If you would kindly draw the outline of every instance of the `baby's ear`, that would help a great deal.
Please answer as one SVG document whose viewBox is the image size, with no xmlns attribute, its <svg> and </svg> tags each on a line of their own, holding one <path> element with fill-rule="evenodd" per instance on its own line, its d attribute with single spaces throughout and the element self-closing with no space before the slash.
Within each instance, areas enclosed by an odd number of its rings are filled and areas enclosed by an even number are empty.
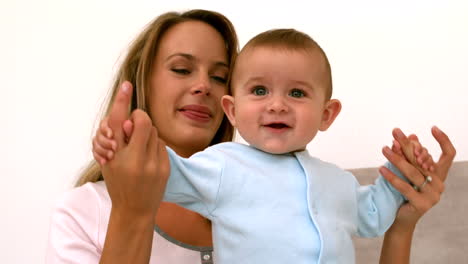
<svg viewBox="0 0 468 264">
<path fill-rule="evenodd" d="M 221 100 L 221 104 L 224 112 L 228 118 L 232 126 L 236 127 L 235 116 L 235 111 L 234 98 L 230 95 L 224 95 Z"/>
<path fill-rule="evenodd" d="M 319 128 L 320 131 L 325 131 L 329 128 L 336 118 L 337 117 L 341 110 L 342 106 L 340 101 L 336 99 L 332 99 L 327 102 L 326 103 L 323 111 L 321 124 Z"/>
</svg>

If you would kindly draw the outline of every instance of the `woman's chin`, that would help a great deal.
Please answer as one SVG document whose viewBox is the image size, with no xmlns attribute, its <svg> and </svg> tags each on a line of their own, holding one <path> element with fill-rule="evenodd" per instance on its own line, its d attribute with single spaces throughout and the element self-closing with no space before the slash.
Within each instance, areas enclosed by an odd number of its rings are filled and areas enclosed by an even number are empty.
<svg viewBox="0 0 468 264">
<path fill-rule="evenodd" d="M 167 140 L 166 143 L 180 155 L 183 156 L 190 156 L 195 153 L 203 150 L 208 147 L 212 140 L 214 135 L 211 132 L 210 134 L 206 133 L 200 133 L 200 131 L 189 131 L 187 130 L 180 134 L 176 137 L 171 137 L 171 140 Z"/>
</svg>

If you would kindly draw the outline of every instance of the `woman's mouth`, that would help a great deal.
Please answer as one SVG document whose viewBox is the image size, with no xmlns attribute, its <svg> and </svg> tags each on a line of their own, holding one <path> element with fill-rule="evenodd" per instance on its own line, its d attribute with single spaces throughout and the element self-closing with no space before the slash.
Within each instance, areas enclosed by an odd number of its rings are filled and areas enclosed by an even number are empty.
<svg viewBox="0 0 468 264">
<path fill-rule="evenodd" d="M 201 122 L 207 122 L 211 120 L 212 116 L 210 109 L 208 107 L 201 105 L 187 105 L 179 109 L 180 114 L 181 113 L 186 117 L 194 121 Z"/>
</svg>

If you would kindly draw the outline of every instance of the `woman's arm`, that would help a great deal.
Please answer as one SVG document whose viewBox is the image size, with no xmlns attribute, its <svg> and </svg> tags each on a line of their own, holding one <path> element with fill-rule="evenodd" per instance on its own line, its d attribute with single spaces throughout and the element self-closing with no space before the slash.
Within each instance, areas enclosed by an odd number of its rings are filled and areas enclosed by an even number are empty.
<svg viewBox="0 0 468 264">
<path fill-rule="evenodd" d="M 129 82 L 123 84 L 126 89 L 121 89 L 118 94 L 108 118 L 108 123 L 114 134 L 114 138 L 117 143 L 116 151 L 111 161 L 105 163 L 101 168 L 112 203 L 112 207 L 104 246 L 101 257 L 100 263 L 148 263 L 150 258 L 154 231 L 154 225 L 156 213 L 162 199 L 169 172 L 169 163 L 164 142 L 158 138 L 157 132 L 147 114 L 139 110 L 133 112 L 131 118 L 134 128 L 130 141 L 126 143 L 122 125 L 128 118 L 127 110 L 129 105 L 132 87 Z"/>
<path fill-rule="evenodd" d="M 380 262 L 381 264 L 394 263 L 404 264 L 410 262 L 410 253 L 413 234 L 415 229 L 415 225 L 409 226 L 400 225 L 397 219 L 394 223 L 385 234 L 383 243 L 381 251 Z"/>
<path fill-rule="evenodd" d="M 432 133 L 442 149 L 442 153 L 438 162 L 434 164 L 434 169 L 431 173 L 432 181 L 424 186 L 420 191 L 416 191 L 411 185 L 399 178 L 386 168 L 381 166 L 380 171 L 385 178 L 399 191 L 409 200 L 399 210 L 395 221 L 385 235 L 382 247 L 380 261 L 381 264 L 394 263 L 402 264 L 409 263 L 412 238 L 415 227 L 419 219 L 440 200 L 440 196 L 444 190 L 444 183 L 456 153 L 455 148 L 446 134 L 436 127 L 432 127 Z M 401 171 L 411 182 L 417 186 L 421 186 L 424 181 L 425 177 L 422 173 L 402 157 L 390 151 L 383 151 L 385 157 Z M 400 134 L 394 137 L 401 145 L 408 144 L 409 139 L 405 136 Z"/>
</svg>

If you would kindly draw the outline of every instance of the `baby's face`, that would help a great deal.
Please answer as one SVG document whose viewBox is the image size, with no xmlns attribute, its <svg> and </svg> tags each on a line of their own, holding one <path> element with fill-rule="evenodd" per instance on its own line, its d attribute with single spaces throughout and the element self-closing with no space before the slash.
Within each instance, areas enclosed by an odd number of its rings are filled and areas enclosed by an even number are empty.
<svg viewBox="0 0 468 264">
<path fill-rule="evenodd" d="M 229 118 L 240 134 L 249 144 L 261 150 L 275 154 L 286 153 L 305 149 L 306 145 L 313 139 L 319 130 L 327 129 L 323 123 L 327 102 L 325 98 L 326 85 L 325 68 L 320 52 L 314 52 L 284 50 L 265 47 L 256 47 L 239 56 L 233 78 L 232 86 L 234 93 L 234 107 L 231 115 L 227 113 Z"/>
</svg>

